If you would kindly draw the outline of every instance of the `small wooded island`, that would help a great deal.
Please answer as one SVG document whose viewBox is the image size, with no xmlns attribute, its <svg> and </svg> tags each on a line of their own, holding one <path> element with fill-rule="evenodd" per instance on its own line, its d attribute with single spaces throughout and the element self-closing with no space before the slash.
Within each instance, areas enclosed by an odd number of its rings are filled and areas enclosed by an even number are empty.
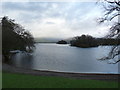
<svg viewBox="0 0 120 90">
<path fill-rule="evenodd" d="M 96 39 L 89 35 L 82 35 L 80 36 L 75 37 L 70 41 L 70 45 L 73 46 L 85 48 L 93 47 L 97 47 L 98 46 L 98 42 L 97 44 Z"/>
<path fill-rule="evenodd" d="M 66 44 L 68 43 L 64 40 L 61 40 L 56 43 L 58 44 Z"/>
</svg>

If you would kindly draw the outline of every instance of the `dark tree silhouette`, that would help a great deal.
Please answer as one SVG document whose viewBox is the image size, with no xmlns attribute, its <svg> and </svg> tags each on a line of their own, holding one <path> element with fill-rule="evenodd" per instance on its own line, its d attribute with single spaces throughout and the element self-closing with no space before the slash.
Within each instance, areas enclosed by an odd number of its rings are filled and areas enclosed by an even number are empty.
<svg viewBox="0 0 120 90">
<path fill-rule="evenodd" d="M 68 43 L 64 40 L 61 40 L 56 43 L 58 44 L 66 44 Z"/>
<path fill-rule="evenodd" d="M 26 31 L 21 25 L 15 23 L 14 20 L 10 19 L 7 18 L 9 17 L 3 17 L 1 21 L 2 25 L 2 53 L 6 61 L 7 59 L 8 61 L 9 57 L 10 51 L 17 50 L 19 50 L 27 52 L 32 52 L 34 47 L 34 39 L 30 33 L 31 32 Z"/>
<path fill-rule="evenodd" d="M 106 21 L 111 21 L 109 22 L 113 23 L 113 25 L 110 29 L 110 31 L 108 35 L 107 34 L 106 38 L 113 38 L 120 39 L 120 21 L 119 20 L 120 16 L 119 18 L 120 14 L 120 0 L 104 0 L 104 1 L 103 5 L 105 10 L 105 13 L 102 19 L 101 17 L 99 22 L 102 23 L 104 23 Z M 113 59 L 117 56 L 118 56 L 118 60 L 113 63 L 114 64 L 118 63 L 119 61 L 120 63 L 120 57 L 119 59 L 120 51 L 120 45 L 116 45 L 112 47 L 111 51 L 110 51 L 108 56 L 107 57 L 103 57 L 103 58 L 99 60 L 108 60 Z"/>
<path fill-rule="evenodd" d="M 93 47 L 97 47 L 98 45 L 96 38 L 93 37 L 89 35 L 82 35 L 80 36 L 74 37 L 73 40 L 70 41 L 71 46 L 75 46 L 85 48 Z"/>
</svg>

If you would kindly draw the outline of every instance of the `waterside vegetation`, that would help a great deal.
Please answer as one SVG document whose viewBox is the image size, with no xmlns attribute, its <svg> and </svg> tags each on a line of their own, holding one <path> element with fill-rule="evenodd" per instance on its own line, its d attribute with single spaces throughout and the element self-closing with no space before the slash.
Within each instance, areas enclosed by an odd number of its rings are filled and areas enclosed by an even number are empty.
<svg viewBox="0 0 120 90">
<path fill-rule="evenodd" d="M 75 37 L 70 41 L 70 45 L 73 46 L 85 48 L 94 47 L 106 45 L 108 46 L 109 45 L 120 45 L 120 39 L 112 38 L 95 38 L 89 35 L 82 35 L 80 36 Z"/>
<path fill-rule="evenodd" d="M 3 17 L 1 21 L 2 31 L 2 49 L 3 61 L 5 61 L 9 60 L 11 55 L 11 51 L 18 50 L 28 52 L 33 52 L 33 48 L 35 47 L 34 44 L 34 39 L 31 33 L 23 28 L 22 26 L 16 23 L 15 22 L 14 20 L 10 19 L 9 18 L 5 16 L 6 17 Z"/>
</svg>

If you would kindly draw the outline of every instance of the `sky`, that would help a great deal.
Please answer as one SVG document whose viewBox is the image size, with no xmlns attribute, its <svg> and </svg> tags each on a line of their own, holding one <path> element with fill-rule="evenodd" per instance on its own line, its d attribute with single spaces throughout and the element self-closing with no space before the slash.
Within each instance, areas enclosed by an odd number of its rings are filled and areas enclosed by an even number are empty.
<svg viewBox="0 0 120 90">
<path fill-rule="evenodd" d="M 28 30 L 32 33 L 34 37 L 39 37 L 44 38 L 42 37 L 59 38 L 69 38 L 82 35 L 83 34 L 87 34 L 91 35 L 95 37 L 101 37 L 105 36 L 108 32 L 109 26 L 108 24 L 98 24 L 97 19 L 99 19 L 104 13 L 103 7 L 95 2 L 31 2 L 27 1 L 29 2 L 2 2 L 2 4 L 0 4 L 1 7 L 2 5 L 2 10 L 0 13 L 0 17 L 7 16 L 11 19 L 15 19 L 15 22 L 21 25 L 27 30 Z"/>
</svg>

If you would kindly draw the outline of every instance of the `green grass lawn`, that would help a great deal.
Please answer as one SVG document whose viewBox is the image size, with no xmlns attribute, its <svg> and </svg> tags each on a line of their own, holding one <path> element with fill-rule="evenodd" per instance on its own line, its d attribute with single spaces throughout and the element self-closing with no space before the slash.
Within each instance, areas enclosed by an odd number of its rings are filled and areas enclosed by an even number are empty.
<svg viewBox="0 0 120 90">
<path fill-rule="evenodd" d="M 101 81 L 97 80 L 87 80 L 73 79 L 60 77 L 44 76 L 39 76 L 27 75 L 19 74 L 5 73 L 5 71 L 2 75 L 4 76 L 2 77 L 3 83 L 2 81 L 3 88 L 118 88 L 118 83 L 116 82 Z"/>
</svg>

